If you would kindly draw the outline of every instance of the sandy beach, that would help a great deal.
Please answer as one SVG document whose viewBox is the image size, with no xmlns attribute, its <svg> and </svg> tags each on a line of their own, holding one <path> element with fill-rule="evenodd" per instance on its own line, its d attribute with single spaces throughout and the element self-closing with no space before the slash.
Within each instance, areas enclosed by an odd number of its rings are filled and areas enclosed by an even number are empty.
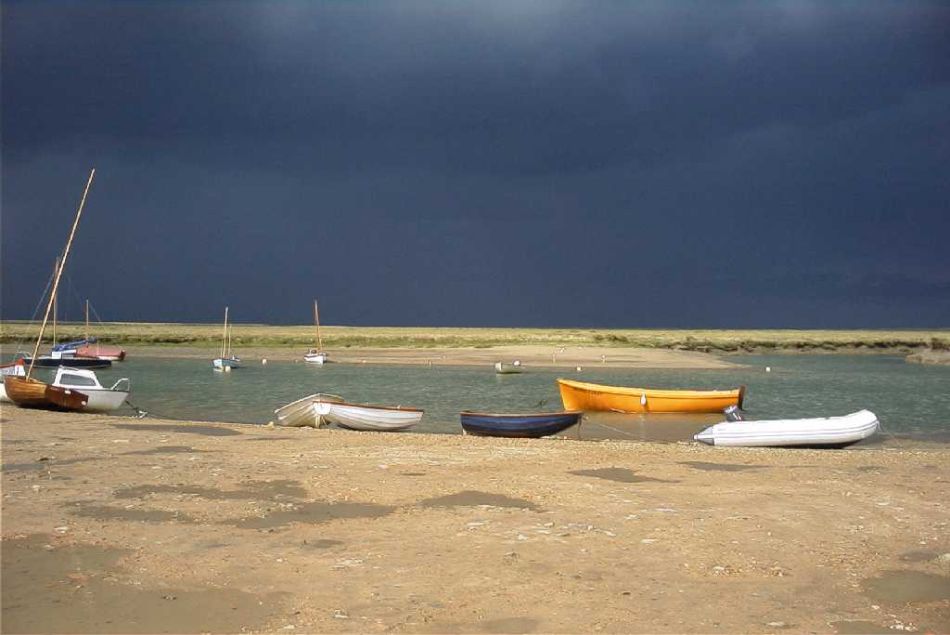
<svg viewBox="0 0 950 635">
<path fill-rule="evenodd" d="M 387 434 L 129 419 L 30 411 L 2 407 L 2 623 L 4 632 L 413 632 L 484 633 L 518 632 L 946 632 L 950 629 L 950 522 L 947 505 L 950 453 L 944 446 L 907 449 L 878 446 L 843 451 L 719 449 L 692 444 L 652 444 L 620 441 L 506 440 L 443 435 Z"/>
</svg>

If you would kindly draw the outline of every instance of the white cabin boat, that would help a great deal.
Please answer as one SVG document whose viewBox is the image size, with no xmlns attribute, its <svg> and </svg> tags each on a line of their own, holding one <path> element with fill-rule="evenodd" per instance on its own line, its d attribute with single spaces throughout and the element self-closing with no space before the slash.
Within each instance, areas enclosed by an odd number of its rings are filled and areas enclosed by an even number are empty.
<svg viewBox="0 0 950 635">
<path fill-rule="evenodd" d="M 99 381 L 94 371 L 63 367 L 59 367 L 52 385 L 82 393 L 88 397 L 87 403 L 81 410 L 85 412 L 110 412 L 116 410 L 124 404 L 130 392 L 130 381 L 127 377 L 119 379 L 109 388 L 104 387 Z"/>
<path fill-rule="evenodd" d="M 720 446 L 755 447 L 812 446 L 825 446 L 844 447 L 869 437 L 878 431 L 880 424 L 875 414 L 867 410 L 862 410 L 847 415 L 823 418 L 749 421 L 725 421 L 707 428 L 694 436 L 695 440 L 711 445 Z"/>
<path fill-rule="evenodd" d="M 310 349 L 304 356 L 304 361 L 308 363 L 321 365 L 326 363 L 328 357 L 327 353 L 323 351 L 319 351 L 315 349 Z"/>
<path fill-rule="evenodd" d="M 322 401 L 316 403 L 317 412 L 321 416 L 323 421 L 353 430 L 370 431 L 395 431 L 407 429 L 419 423 L 424 413 L 421 409 L 398 406 L 385 406 Z"/>
<path fill-rule="evenodd" d="M 285 427 L 313 427 L 318 428 L 326 423 L 318 410 L 323 410 L 317 403 L 330 402 L 340 403 L 344 401 L 342 397 L 323 393 L 316 393 L 297 400 L 275 410 L 276 424 Z"/>
</svg>

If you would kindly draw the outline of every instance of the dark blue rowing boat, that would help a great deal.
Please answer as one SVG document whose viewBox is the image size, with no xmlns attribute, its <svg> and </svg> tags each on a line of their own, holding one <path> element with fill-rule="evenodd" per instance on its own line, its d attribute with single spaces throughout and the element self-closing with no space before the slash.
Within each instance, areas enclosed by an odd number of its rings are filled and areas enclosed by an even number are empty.
<svg viewBox="0 0 950 635">
<path fill-rule="evenodd" d="M 544 413 L 518 414 L 497 414 L 481 413 L 465 411 L 460 414 L 460 420 L 463 430 L 468 434 L 482 436 L 511 437 L 522 438 L 535 438 L 553 435 L 579 423 L 582 411 L 571 411 Z"/>
</svg>

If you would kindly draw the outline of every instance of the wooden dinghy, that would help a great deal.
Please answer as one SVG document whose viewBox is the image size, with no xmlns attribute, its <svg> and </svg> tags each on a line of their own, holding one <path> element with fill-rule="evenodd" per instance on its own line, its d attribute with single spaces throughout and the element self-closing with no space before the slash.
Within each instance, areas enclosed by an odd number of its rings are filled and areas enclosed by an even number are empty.
<svg viewBox="0 0 950 635">
<path fill-rule="evenodd" d="M 517 414 L 496 414 L 465 411 L 460 414 L 460 423 L 465 433 L 478 436 L 490 436 L 516 438 L 537 438 L 554 435 L 579 423 L 582 411 Z"/>
<path fill-rule="evenodd" d="M 823 447 L 845 447 L 869 437 L 878 431 L 880 424 L 875 414 L 867 410 L 862 410 L 847 415 L 821 418 L 747 421 L 743 420 L 722 422 L 709 427 L 694 436 L 695 440 L 709 445 L 743 447 L 775 447 L 798 446 Z"/>
<path fill-rule="evenodd" d="M 320 411 L 325 409 L 317 405 L 324 402 L 339 403 L 344 401 L 342 397 L 323 393 L 315 393 L 307 396 L 290 403 L 275 410 L 276 424 L 285 427 L 320 427 L 326 423 Z"/>
<path fill-rule="evenodd" d="M 332 423 L 344 428 L 363 431 L 397 431 L 407 429 L 419 423 L 424 413 L 422 409 L 399 406 L 390 406 L 321 401 L 316 403 L 317 412 L 326 423 Z"/>
<path fill-rule="evenodd" d="M 564 379 L 557 379 L 559 389 L 565 410 L 606 411 L 624 413 L 690 413 L 721 412 L 729 406 L 742 407 L 746 386 L 728 390 L 674 390 L 609 386 Z"/>
<path fill-rule="evenodd" d="M 83 393 L 65 387 L 49 385 L 34 378 L 8 375 L 3 377 L 4 387 L 8 399 L 20 407 L 71 410 L 83 410 L 88 402 L 88 396 Z"/>
</svg>

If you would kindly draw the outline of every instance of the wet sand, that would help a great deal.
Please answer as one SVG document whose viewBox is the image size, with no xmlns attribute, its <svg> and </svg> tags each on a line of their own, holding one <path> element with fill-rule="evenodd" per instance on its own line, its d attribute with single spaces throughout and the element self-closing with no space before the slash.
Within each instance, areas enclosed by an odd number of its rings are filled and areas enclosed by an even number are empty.
<svg viewBox="0 0 950 635">
<path fill-rule="evenodd" d="M 4 632 L 422 632 L 431 633 L 592 632 L 709 633 L 950 631 L 950 451 L 944 446 L 911 449 L 876 446 L 846 451 L 721 449 L 691 444 L 654 444 L 629 441 L 509 440 L 442 435 L 387 434 L 126 419 L 22 410 L 4 405 L 2 412 L 2 623 Z"/>
<path fill-rule="evenodd" d="M 666 349 L 626 347 L 512 345 L 481 348 L 398 348 L 350 348 L 328 349 L 330 363 L 361 364 L 451 365 L 455 366 L 478 365 L 490 366 L 499 361 L 509 363 L 518 359 L 525 367 L 564 368 L 586 367 L 639 368 L 717 369 L 732 368 L 737 366 L 709 353 Z M 199 347 L 134 346 L 127 349 L 130 357 L 161 357 L 203 359 L 213 359 L 219 350 Z M 243 347 L 235 352 L 246 361 L 263 359 L 285 361 L 301 361 L 306 348 Z"/>
</svg>

